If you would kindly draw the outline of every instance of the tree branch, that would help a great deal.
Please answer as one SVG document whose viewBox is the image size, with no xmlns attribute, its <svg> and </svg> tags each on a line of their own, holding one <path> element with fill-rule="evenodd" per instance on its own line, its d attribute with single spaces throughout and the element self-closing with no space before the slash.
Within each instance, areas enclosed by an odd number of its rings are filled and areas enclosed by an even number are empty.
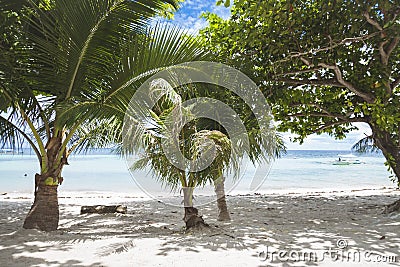
<svg viewBox="0 0 400 267">
<path fill-rule="evenodd" d="M 288 72 L 276 75 L 277 77 L 282 76 L 292 75 L 305 73 L 314 72 L 322 69 L 324 68 L 319 67 L 315 67 L 317 68 L 312 68 L 308 69 L 295 71 L 291 72 Z"/>
<path fill-rule="evenodd" d="M 312 112 L 308 113 L 300 113 L 288 114 L 288 116 L 293 117 L 305 117 L 309 116 L 314 117 L 321 117 L 336 118 L 336 116 L 328 114 L 321 113 L 315 112 Z"/>
<path fill-rule="evenodd" d="M 371 16 L 370 16 L 368 11 L 365 11 L 363 14 L 364 17 L 366 18 L 367 22 L 373 26 L 380 31 L 383 31 L 383 29 L 381 25 L 376 21 L 371 18 Z"/>
<path fill-rule="evenodd" d="M 399 37 L 395 37 L 395 39 L 394 37 L 385 50 L 384 44 L 385 46 L 388 42 L 388 40 L 385 41 L 380 44 L 379 49 L 381 57 L 381 61 L 384 66 L 387 66 L 389 63 L 390 54 L 391 54 L 398 44 L 400 40 L 400 38 Z M 389 80 L 384 83 L 387 91 L 388 95 L 391 95 L 394 87 L 391 86 L 390 81 L 391 80 Z"/>
<path fill-rule="evenodd" d="M 315 65 L 313 64 L 309 61 L 309 60 L 302 56 L 301 55 L 300 59 L 302 62 L 308 66 L 312 67 Z"/>
<path fill-rule="evenodd" d="M 399 76 L 396 80 L 391 83 L 391 89 L 394 90 L 400 83 L 400 78 Z"/>
<path fill-rule="evenodd" d="M 317 133 L 322 131 L 328 128 L 333 126 L 338 125 L 345 123 L 360 122 L 367 122 L 366 119 L 360 118 L 349 118 L 348 120 L 344 121 L 337 121 L 333 122 L 323 125 L 320 127 L 312 131 L 313 133 Z"/>
<path fill-rule="evenodd" d="M 400 39 L 399 37 L 394 37 L 390 43 L 389 42 L 389 40 L 384 40 L 380 43 L 378 48 L 380 55 L 381 59 L 381 63 L 385 66 L 388 66 L 389 60 L 389 58 L 392 52 L 396 47 L 399 43 Z M 375 20 L 371 17 L 367 10 L 363 14 L 367 21 L 367 22 L 373 26 L 381 32 L 381 38 L 383 39 L 386 37 L 384 32 L 384 28 Z M 386 88 L 387 93 L 390 95 L 392 92 L 392 88 L 394 88 L 390 85 L 390 81 L 388 81 L 384 83 Z M 396 20 L 397 14 L 397 13 L 395 13 L 392 21 Z M 385 46 L 389 43 L 389 45 L 385 48 Z"/>
<path fill-rule="evenodd" d="M 388 64 L 388 59 L 389 57 L 385 50 L 384 46 L 388 43 L 388 40 L 381 42 L 378 48 L 381 58 L 381 63 L 385 66 L 389 65 Z"/>
<path fill-rule="evenodd" d="M 312 85 L 331 86 L 343 88 L 345 87 L 344 85 L 339 83 L 334 79 L 323 80 L 313 79 L 309 79 L 299 80 L 287 78 L 283 78 L 279 79 L 276 79 L 276 81 L 281 82 L 283 82 L 295 85 Z"/>
<path fill-rule="evenodd" d="M 326 124 L 312 131 L 312 133 L 317 133 L 322 131 L 333 126 L 338 125 L 345 123 L 346 122 L 341 121 L 337 121 L 335 122 L 331 122 L 333 123 Z"/>
<path fill-rule="evenodd" d="M 344 121 L 348 119 L 349 118 L 345 116 L 349 116 L 353 113 L 352 112 L 348 114 L 344 115 L 340 114 L 336 114 L 329 111 L 318 104 L 314 103 L 311 103 L 307 104 L 295 104 L 289 105 L 293 107 L 298 106 L 306 105 L 311 107 L 315 107 L 322 111 L 324 113 L 318 113 L 316 112 L 308 114 L 311 116 L 330 117 L 333 118 L 338 118 L 344 120 Z M 297 113 L 300 114 L 305 114 L 306 117 L 308 113 Z"/>
<path fill-rule="evenodd" d="M 316 49 L 312 49 L 306 52 L 301 52 L 293 53 L 293 54 L 286 57 L 281 60 L 274 62 L 274 64 L 284 62 L 286 62 L 294 58 L 300 58 L 306 65 L 310 66 L 314 65 L 309 62 L 304 62 L 305 58 L 301 58 L 302 57 L 308 55 L 326 51 L 331 50 L 337 47 L 348 43 L 364 41 L 376 36 L 377 35 L 381 33 L 379 32 L 375 32 L 368 35 L 356 37 L 346 38 L 340 41 L 335 43 L 331 40 L 330 41 L 330 45 L 322 48 Z"/>
<path fill-rule="evenodd" d="M 350 91 L 364 99 L 365 101 L 369 103 L 373 103 L 374 99 L 374 98 L 369 95 L 358 90 L 354 85 L 347 81 L 343 79 L 342 73 L 340 69 L 336 64 L 334 65 L 332 65 L 324 63 L 319 63 L 318 66 L 322 66 L 323 67 L 334 71 L 336 76 L 337 81 L 342 85 L 349 89 Z"/>
<path fill-rule="evenodd" d="M 314 103 L 316 104 L 311 104 L 316 107 L 322 111 L 326 114 L 328 114 L 328 115 L 337 117 L 343 120 L 345 120 L 348 118 L 346 117 L 341 114 L 336 114 L 331 112 L 319 105 L 320 104 Z"/>
<path fill-rule="evenodd" d="M 386 49 L 386 52 L 389 58 L 390 55 L 396 47 L 398 44 L 400 40 L 400 37 L 396 37 L 392 39 L 392 41 Z"/>
</svg>

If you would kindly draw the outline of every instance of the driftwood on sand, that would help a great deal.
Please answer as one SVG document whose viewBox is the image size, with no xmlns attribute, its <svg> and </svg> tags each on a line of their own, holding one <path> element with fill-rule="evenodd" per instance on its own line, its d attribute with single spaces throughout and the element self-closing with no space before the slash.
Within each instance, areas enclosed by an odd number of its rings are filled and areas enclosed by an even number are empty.
<svg viewBox="0 0 400 267">
<path fill-rule="evenodd" d="M 90 213 L 97 213 L 101 214 L 108 213 L 119 213 L 126 214 L 127 212 L 127 206 L 119 205 L 95 205 L 93 206 L 82 206 L 81 209 L 81 214 Z"/>
</svg>

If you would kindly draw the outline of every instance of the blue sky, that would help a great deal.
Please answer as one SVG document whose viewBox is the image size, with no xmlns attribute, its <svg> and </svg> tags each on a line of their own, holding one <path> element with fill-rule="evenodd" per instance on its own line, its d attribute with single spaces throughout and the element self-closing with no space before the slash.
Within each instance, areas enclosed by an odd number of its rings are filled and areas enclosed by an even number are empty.
<svg viewBox="0 0 400 267">
<path fill-rule="evenodd" d="M 216 0 L 186 0 L 182 5 L 179 11 L 175 15 L 172 23 L 176 24 L 188 30 L 193 33 L 196 33 L 208 24 L 205 20 L 200 18 L 200 15 L 204 12 L 208 11 L 215 13 L 224 18 L 228 18 L 230 14 L 230 9 L 223 6 L 216 6 Z M 288 149 L 323 150 L 350 150 L 351 146 L 366 135 L 371 133 L 369 126 L 363 123 L 355 124 L 360 130 L 351 132 L 345 140 L 336 140 L 333 138 L 326 134 L 309 136 L 302 145 L 290 142 L 290 138 L 295 135 L 288 133 L 283 133 L 283 136 Z"/>
<path fill-rule="evenodd" d="M 175 14 L 174 18 L 172 22 L 179 25 L 184 28 L 194 33 L 197 33 L 199 29 L 204 28 L 207 24 L 205 20 L 199 18 L 202 13 L 207 11 L 218 14 L 221 18 L 228 18 L 230 14 L 230 10 L 222 5 L 220 6 L 216 6 L 216 0 L 187 0 L 181 4 L 181 8 Z"/>
</svg>

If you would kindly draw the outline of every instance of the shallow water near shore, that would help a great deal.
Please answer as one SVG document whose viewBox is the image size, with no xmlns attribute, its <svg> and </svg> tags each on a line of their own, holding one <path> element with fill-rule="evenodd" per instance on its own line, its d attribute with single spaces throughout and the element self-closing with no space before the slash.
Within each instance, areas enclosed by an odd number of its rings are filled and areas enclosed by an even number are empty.
<svg viewBox="0 0 400 267">
<path fill-rule="evenodd" d="M 234 182 L 237 186 L 233 187 L 234 183 L 228 184 L 226 189 L 228 194 L 280 192 L 301 191 L 308 190 L 312 191 L 325 190 L 350 190 L 369 189 L 396 186 L 390 180 L 389 173 L 384 165 L 385 159 L 381 154 L 353 154 L 349 151 L 296 150 L 292 150 L 282 157 L 274 161 L 269 172 L 267 167 L 262 174 L 264 183 L 256 190 L 250 190 L 249 185 L 254 177 L 255 168 L 250 164 L 244 169 L 240 180 Z M 168 189 L 162 189 L 156 180 L 145 172 L 138 172 L 131 175 L 128 170 L 126 161 L 118 156 L 111 154 L 88 154 L 84 155 L 72 155 L 69 160 L 70 165 L 64 167 L 63 175 L 65 179 L 63 184 L 59 189 L 63 191 L 103 191 L 143 193 L 140 187 L 160 194 L 164 192 L 169 193 Z M 11 155 L 0 155 L 0 192 L 33 192 L 33 178 L 39 167 L 35 156 L 26 153 Z M 339 157 L 346 159 L 357 160 L 359 164 L 336 165 Z M 200 190 L 201 194 L 208 190 Z"/>
<path fill-rule="evenodd" d="M 254 168 L 246 170 L 236 188 L 228 192 L 227 200 L 232 222 L 217 222 L 217 210 L 214 197 L 196 195 L 195 202 L 201 214 L 210 227 L 203 233 L 185 233 L 182 220 L 183 209 L 168 204 L 181 201 L 181 197 L 151 199 L 142 197 L 143 193 L 135 183 L 129 172 L 125 161 L 114 155 L 77 155 L 72 157 L 64 172 L 65 182 L 60 188 L 60 222 L 58 231 L 45 234 L 39 231 L 22 229 L 22 224 L 32 202 L 33 175 L 36 171 L 36 158 L 28 155 L 3 155 L 0 160 L 0 266 L 186 266 L 205 266 L 207 262 L 214 266 L 375 266 L 395 266 L 400 262 L 399 249 L 399 213 L 382 214 L 384 206 L 399 199 L 400 191 L 389 188 L 394 186 L 384 165 L 384 158 L 379 155 L 356 155 L 361 164 L 334 165 L 339 156 L 350 158 L 347 151 L 290 151 L 284 157 L 275 161 L 263 185 L 255 192 L 248 191 L 248 184 L 253 178 Z M 127 205 L 128 214 L 80 214 L 81 205 Z M 281 253 L 307 253 L 314 258 L 292 259 L 275 257 Z M 148 188 L 157 183 L 149 177 L 139 180 Z M 346 250 L 347 255 L 336 258 L 325 256 L 333 250 L 336 254 Z"/>
</svg>

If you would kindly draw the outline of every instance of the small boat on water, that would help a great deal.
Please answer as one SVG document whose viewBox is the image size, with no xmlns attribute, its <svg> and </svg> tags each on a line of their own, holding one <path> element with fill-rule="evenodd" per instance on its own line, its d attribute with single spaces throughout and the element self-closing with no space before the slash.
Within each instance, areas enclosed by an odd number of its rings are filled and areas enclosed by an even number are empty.
<svg viewBox="0 0 400 267">
<path fill-rule="evenodd" d="M 336 165 L 346 165 L 357 164 L 361 164 L 364 163 L 358 160 L 351 161 L 343 160 L 337 160 L 335 161 L 331 164 Z"/>
<path fill-rule="evenodd" d="M 331 164 L 336 165 L 347 165 L 358 164 L 362 164 L 366 162 L 363 162 L 358 159 L 357 159 L 355 155 L 350 154 L 348 155 L 337 155 L 340 157 Z"/>
<path fill-rule="evenodd" d="M 0 149 L 0 155 L 9 155 L 20 154 L 21 152 L 16 151 L 18 150 L 10 149 Z"/>
</svg>

